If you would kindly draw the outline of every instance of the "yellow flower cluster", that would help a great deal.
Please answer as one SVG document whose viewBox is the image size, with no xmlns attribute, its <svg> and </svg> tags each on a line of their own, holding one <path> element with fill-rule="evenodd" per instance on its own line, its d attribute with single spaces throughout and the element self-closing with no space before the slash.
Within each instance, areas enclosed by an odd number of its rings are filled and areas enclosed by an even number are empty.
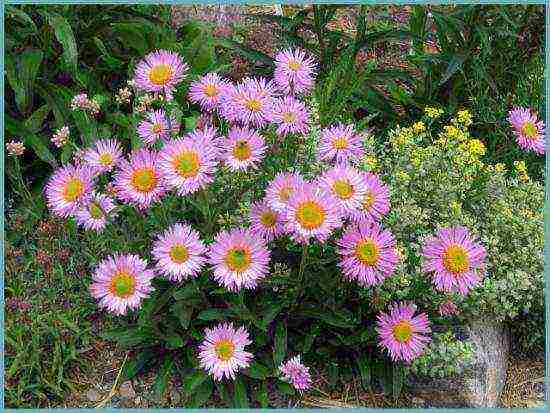
<svg viewBox="0 0 550 413">
<path fill-rule="evenodd" d="M 457 122 L 467 127 L 471 125 L 472 123 L 472 117 L 471 113 L 467 110 L 461 110 L 457 112 Z"/>
<path fill-rule="evenodd" d="M 416 168 L 419 168 L 427 157 L 431 155 L 433 147 L 431 146 L 427 146 L 429 147 L 416 147 L 416 148 L 412 150 L 410 157 L 411 164 Z"/>
<path fill-rule="evenodd" d="M 464 145 L 466 152 L 467 152 L 471 155 L 476 157 L 480 157 L 484 155 L 486 151 L 485 145 L 480 140 L 476 139 L 469 139 Z"/>
<path fill-rule="evenodd" d="M 374 156 L 369 156 L 365 158 L 365 163 L 368 167 L 370 171 L 373 171 L 377 169 L 378 165 L 378 159 Z"/>
<path fill-rule="evenodd" d="M 424 112 L 429 118 L 435 119 L 439 117 L 444 113 L 443 109 L 432 107 L 425 107 Z"/>
<path fill-rule="evenodd" d="M 405 183 L 407 183 L 410 179 L 410 177 L 408 173 L 404 171 L 400 170 L 396 172 L 396 176 L 397 180 L 402 181 Z"/>
<path fill-rule="evenodd" d="M 525 161 L 521 160 L 523 161 L 514 161 L 514 166 L 518 174 L 519 178 L 522 182 L 527 182 L 529 181 L 529 177 L 525 163 Z"/>
<path fill-rule="evenodd" d="M 501 163 L 498 163 L 494 165 L 494 170 L 499 173 L 505 172 L 506 171 L 506 167 L 505 164 Z"/>
<path fill-rule="evenodd" d="M 402 146 L 411 142 L 414 137 L 419 134 L 426 131 L 426 127 L 424 123 L 420 121 L 416 123 L 409 127 L 401 128 L 397 128 L 394 133 L 395 133 L 390 139 L 390 143 L 395 147 Z"/>
</svg>

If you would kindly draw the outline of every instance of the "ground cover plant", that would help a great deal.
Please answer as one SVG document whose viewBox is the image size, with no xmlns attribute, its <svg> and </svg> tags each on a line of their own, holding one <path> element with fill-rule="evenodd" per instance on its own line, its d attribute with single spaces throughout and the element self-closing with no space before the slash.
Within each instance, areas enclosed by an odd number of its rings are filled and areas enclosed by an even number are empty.
<svg viewBox="0 0 550 413">
<path fill-rule="evenodd" d="M 7 142 L 9 189 L 21 203 L 9 225 L 7 297 L 19 318 L 8 317 L 7 393 L 12 405 L 45 404 L 73 386 L 64 373 L 95 335 L 114 342 L 131 353 L 121 373 L 125 380 L 152 369 L 157 372 L 155 391 L 162 396 L 174 374 L 180 377 L 186 407 L 221 405 L 226 407 L 269 406 L 270 391 L 296 396 L 316 390 L 313 366 L 326 366 L 330 379 L 358 374 L 366 388 L 381 384 L 385 391 L 398 397 L 411 372 L 434 376 L 451 375 L 472 357 L 472 349 L 463 346 L 452 327 L 483 317 L 514 325 L 520 316 L 543 313 L 542 251 L 543 191 L 539 181 L 532 178 L 524 161 L 518 161 L 510 168 L 487 155 L 487 146 L 475 132 L 473 114 L 469 110 L 426 105 L 400 122 L 375 129 L 367 117 L 356 123 L 353 110 L 344 103 L 341 116 L 335 117 L 326 85 L 337 81 L 329 72 L 332 51 L 315 55 L 310 49 L 286 45 L 263 63 L 260 76 L 255 68 L 235 82 L 226 77 L 229 42 L 217 43 L 208 26 L 190 22 L 176 33 L 155 32 L 132 57 L 115 57 L 116 45 L 100 47 L 105 66 L 96 73 L 79 63 L 72 87 L 50 86 L 52 77 L 12 70 L 9 81 L 12 90 Z M 531 108 L 510 106 L 505 120 L 510 140 L 522 150 L 540 157 L 544 152 L 544 125 Z M 40 289 L 43 276 L 72 298 L 51 290 L 50 311 L 63 304 L 68 312 L 40 321 L 29 320 L 29 294 Z M 26 48 L 13 67 L 32 69 L 43 59 L 40 49 Z M 21 350 L 31 335 L 33 348 L 52 347 L 55 355 L 49 367 L 38 350 L 30 358 Z M 64 61 L 72 43 L 52 25 L 61 49 L 51 53 Z M 319 31 L 330 19 L 332 9 L 314 9 Z M 106 88 L 103 82 L 116 69 L 114 61 L 128 69 Z M 62 96 L 29 93 L 33 86 L 62 90 Z M 154 9 L 138 9 L 141 20 L 164 18 Z M 23 229 L 40 223 L 36 237 L 26 240 Z M 544 336 L 541 330 L 530 331 L 526 346 Z M 47 162 L 53 171 L 26 178 Z M 14 17 L 33 20 L 25 9 L 13 9 Z M 32 336 L 32 326 L 42 322 L 44 333 Z M 23 157 L 29 145 L 34 151 L 33 164 Z M 56 223 L 39 221 L 49 213 Z M 130 32 L 143 23 L 124 26 Z M 64 17 L 43 12 L 48 19 Z"/>
</svg>

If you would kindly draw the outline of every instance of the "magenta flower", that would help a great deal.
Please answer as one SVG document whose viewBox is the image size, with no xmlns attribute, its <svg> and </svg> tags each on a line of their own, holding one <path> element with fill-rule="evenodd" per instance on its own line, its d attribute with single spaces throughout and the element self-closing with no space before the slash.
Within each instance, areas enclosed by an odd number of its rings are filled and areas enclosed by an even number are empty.
<svg viewBox="0 0 550 413">
<path fill-rule="evenodd" d="M 437 290 L 445 292 L 457 292 L 462 295 L 466 295 L 470 289 L 479 283 L 483 274 L 486 255 L 485 248 L 474 240 L 467 228 L 459 226 L 439 230 L 436 237 L 429 237 L 424 244 L 422 254 L 425 260 L 423 267 L 423 272 L 432 273 L 432 281 Z"/>
<path fill-rule="evenodd" d="M 219 324 L 212 329 L 205 329 L 205 338 L 199 348 L 199 364 L 207 373 L 213 376 L 215 381 L 221 381 L 224 377 L 234 380 L 239 369 L 248 367 L 253 357 L 252 354 L 244 350 L 245 346 L 250 345 L 252 342 L 245 328 L 235 329 L 231 323 Z"/>
<path fill-rule="evenodd" d="M 531 150 L 539 154 L 545 154 L 545 126 L 543 121 L 539 120 L 535 112 L 527 108 L 516 107 L 508 112 L 508 120 L 513 128 L 513 132 L 516 137 L 516 141 L 521 148 L 527 151 Z"/>
<path fill-rule="evenodd" d="M 286 211 L 286 222 L 287 230 L 296 241 L 307 244 L 311 237 L 323 242 L 331 235 L 333 230 L 341 226 L 341 219 L 339 211 L 339 207 L 335 199 L 319 186 L 308 183 L 305 183 L 295 190 L 289 199 Z"/>
<path fill-rule="evenodd" d="M 161 171 L 168 186 L 174 188 L 180 196 L 195 192 L 204 188 L 213 181 L 217 162 L 216 153 L 210 145 L 201 141 L 194 141 L 188 137 L 186 138 L 180 138 L 166 143 L 158 156 L 158 168 Z"/>
<path fill-rule="evenodd" d="M 258 281 L 266 277 L 268 273 L 269 267 L 270 253 L 265 243 L 264 239 L 248 230 L 236 228 L 229 231 L 222 231 L 217 235 L 214 244 L 210 245 L 209 256 L 209 261 L 213 268 L 213 275 L 216 281 L 230 291 L 236 292 L 243 288 L 248 289 L 252 289 L 256 288 Z"/>
<path fill-rule="evenodd" d="M 75 219 L 77 224 L 88 230 L 93 230 L 99 232 L 101 232 L 108 222 L 108 218 L 113 219 L 116 215 L 113 211 L 116 207 L 116 205 L 111 197 L 106 195 L 94 192 L 84 205 L 75 212 Z"/>
<path fill-rule="evenodd" d="M 266 148 L 264 139 L 260 134 L 253 130 L 246 127 L 234 127 L 229 131 L 227 139 L 224 144 L 225 148 L 224 159 L 226 163 L 232 171 L 244 171 L 249 168 L 256 168 L 258 163 L 262 161 L 265 154 Z"/>
<path fill-rule="evenodd" d="M 310 114 L 307 108 L 303 103 L 291 96 L 285 96 L 287 97 L 276 99 L 274 100 L 272 117 L 272 122 L 277 125 L 277 134 L 282 137 L 283 137 L 289 134 L 307 134 L 309 130 Z"/>
<path fill-rule="evenodd" d="M 299 173 L 279 172 L 268 186 L 266 190 L 266 200 L 273 210 L 281 213 L 286 211 L 289 199 L 296 189 L 303 185 L 305 181 Z"/>
<path fill-rule="evenodd" d="M 301 392 L 308 390 L 311 386 L 312 381 L 311 376 L 309 372 L 309 368 L 302 364 L 301 360 L 299 355 L 288 360 L 280 365 L 279 368 L 280 373 L 283 379 L 284 380 L 292 384 L 292 386 Z"/>
<path fill-rule="evenodd" d="M 251 223 L 250 230 L 254 233 L 264 238 L 267 242 L 271 241 L 281 235 L 285 233 L 285 225 L 283 220 L 281 214 L 271 208 L 265 200 L 253 203 L 251 207 L 250 218 Z"/>
<path fill-rule="evenodd" d="M 140 307 L 142 299 L 146 298 L 153 289 L 151 285 L 151 280 L 154 276 L 153 271 L 147 269 L 147 262 L 136 255 L 130 254 L 116 254 L 102 261 L 98 266 L 93 276 L 93 282 L 90 287 L 91 294 L 94 298 L 99 299 L 99 306 L 107 309 L 108 311 L 118 315 L 125 315 L 128 309 L 136 309 Z"/>
<path fill-rule="evenodd" d="M 323 174 L 319 179 L 320 186 L 333 196 L 337 202 L 343 217 L 349 217 L 356 214 L 360 210 L 368 188 L 362 174 L 355 168 L 348 166 L 336 166 Z"/>
<path fill-rule="evenodd" d="M 333 161 L 337 163 L 347 163 L 360 160 L 364 155 L 364 149 L 362 145 L 361 136 L 357 134 L 353 125 L 349 125 L 337 124 L 322 130 L 318 150 L 318 160 Z"/>
<path fill-rule="evenodd" d="M 134 81 L 136 87 L 144 91 L 157 93 L 164 92 L 166 96 L 167 100 L 172 100 L 172 93 L 176 85 L 180 83 L 184 78 L 188 68 L 180 56 L 176 53 L 164 50 L 158 50 L 148 54 L 143 60 L 138 63 L 135 74 Z"/>
<path fill-rule="evenodd" d="M 155 110 L 147 114 L 146 119 L 142 121 L 138 124 L 137 131 L 138 135 L 146 146 L 154 145 L 159 140 L 166 141 L 170 139 L 172 135 L 178 133 L 180 126 L 177 122 L 176 118 L 172 117 L 169 123 L 164 110 Z"/>
<path fill-rule="evenodd" d="M 392 275 L 395 269 L 398 259 L 395 247 L 395 238 L 389 230 L 382 230 L 379 224 L 364 222 L 348 228 L 337 243 L 339 248 L 338 252 L 341 257 L 339 265 L 345 278 L 351 281 L 355 281 L 363 287 L 368 287 L 382 283 L 385 279 Z"/>
<path fill-rule="evenodd" d="M 273 101 L 273 95 L 275 88 L 271 83 L 262 78 L 256 79 L 247 78 L 235 87 L 228 87 L 222 98 L 220 105 L 223 108 L 219 114 L 231 122 L 238 122 L 245 125 L 252 125 L 256 127 L 262 127 L 271 122 Z"/>
<path fill-rule="evenodd" d="M 414 305 L 407 303 L 397 303 L 390 306 L 390 314 L 380 313 L 377 317 L 377 325 L 376 330 L 379 336 L 379 346 L 387 350 L 390 356 L 393 361 L 404 361 L 408 364 L 423 354 L 426 346 L 431 339 L 428 335 L 431 331 L 426 314 L 421 313 L 414 317 L 416 309 Z"/>
<path fill-rule="evenodd" d="M 274 78 L 280 90 L 287 94 L 305 93 L 310 91 L 313 87 L 315 78 L 315 64 L 313 59 L 307 56 L 304 51 L 296 49 L 288 49 L 277 54 L 275 58 L 275 63 Z"/>
<path fill-rule="evenodd" d="M 77 210 L 84 204 L 91 194 L 93 186 L 93 179 L 94 173 L 92 169 L 86 166 L 79 166 L 67 165 L 56 170 L 49 179 L 44 190 L 48 208 L 56 215 L 60 217 L 66 218 L 74 215 Z"/>
<path fill-rule="evenodd" d="M 158 200 L 167 191 L 166 184 L 163 173 L 157 161 L 158 157 L 157 153 L 143 148 L 132 153 L 129 160 L 122 160 L 115 175 L 114 180 L 116 191 L 118 198 L 127 203 L 136 205 L 140 209 L 145 209 Z"/>
<path fill-rule="evenodd" d="M 372 222 L 378 222 L 382 217 L 388 213 L 390 208 L 389 187 L 381 182 L 377 175 L 369 172 L 362 172 L 363 180 L 366 187 L 360 207 L 350 212 L 350 217 L 352 221 L 357 222 L 365 221 Z"/>
<path fill-rule="evenodd" d="M 120 143 L 114 139 L 105 139 L 103 140 L 99 140 L 94 143 L 93 147 L 86 150 L 83 155 L 83 159 L 90 167 L 99 173 L 104 173 L 112 170 L 120 161 L 123 155 L 122 149 Z"/>
<path fill-rule="evenodd" d="M 220 158 L 224 148 L 225 144 L 225 139 L 218 135 L 217 131 L 212 125 L 206 125 L 199 129 L 198 127 L 194 130 L 185 135 L 185 137 L 201 145 L 208 146 L 216 155 L 216 159 Z"/>
<path fill-rule="evenodd" d="M 204 255 L 207 250 L 200 238 L 199 233 L 186 224 L 176 223 L 159 235 L 153 245 L 152 254 L 156 261 L 156 271 L 161 274 L 171 281 L 179 282 L 186 279 L 197 277 L 206 261 Z"/>
<path fill-rule="evenodd" d="M 217 107 L 220 101 L 220 98 L 225 91 L 229 86 L 228 82 L 223 80 L 217 73 L 208 73 L 199 79 L 191 83 L 188 95 L 191 102 L 199 104 L 202 110 L 211 111 Z"/>
</svg>

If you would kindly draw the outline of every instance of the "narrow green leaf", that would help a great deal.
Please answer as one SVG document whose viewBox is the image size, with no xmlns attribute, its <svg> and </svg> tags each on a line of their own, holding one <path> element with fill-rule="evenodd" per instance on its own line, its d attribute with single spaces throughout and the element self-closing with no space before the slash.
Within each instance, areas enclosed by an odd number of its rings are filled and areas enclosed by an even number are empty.
<svg viewBox="0 0 550 413">
<path fill-rule="evenodd" d="M 270 372 L 268 368 L 259 362 L 255 360 L 250 366 L 246 372 L 249 377 L 256 379 L 262 380 L 269 376 Z"/>
<path fill-rule="evenodd" d="M 183 329 L 186 330 L 189 326 L 191 320 L 193 309 L 187 306 L 185 302 L 181 301 L 178 301 L 171 306 L 171 311 L 178 319 Z"/>
<path fill-rule="evenodd" d="M 46 118 L 52 110 L 47 103 L 32 113 L 30 117 L 25 120 L 24 125 L 30 132 L 35 134 L 39 132 Z"/>
<path fill-rule="evenodd" d="M 197 387 L 194 394 L 189 407 L 193 408 L 197 408 L 202 406 L 210 399 L 213 389 L 213 383 L 212 379 L 208 378 L 208 379 L 201 383 L 201 385 Z"/>
<path fill-rule="evenodd" d="M 248 408 L 249 404 L 246 385 L 243 378 L 239 375 L 234 382 L 234 406 L 237 408 Z"/>
<path fill-rule="evenodd" d="M 192 394 L 204 381 L 209 378 L 203 370 L 198 370 L 193 373 L 185 377 L 183 381 L 183 391 L 188 394 Z"/>
<path fill-rule="evenodd" d="M 214 320 L 222 320 L 226 318 L 226 313 L 224 310 L 218 309 L 208 309 L 200 312 L 197 317 L 199 319 L 207 321 Z"/>
<path fill-rule="evenodd" d="M 282 303 L 270 303 L 267 308 L 266 307 L 263 311 L 263 317 L 261 322 L 263 331 L 267 331 L 269 325 L 282 310 L 284 308 L 284 304 Z"/>
<path fill-rule="evenodd" d="M 466 59 L 466 55 L 453 55 L 451 59 L 448 64 L 447 68 L 439 82 L 440 86 L 447 82 L 455 73 L 459 70 Z"/>
<path fill-rule="evenodd" d="M 259 403 L 261 408 L 265 408 L 269 407 L 269 398 L 268 394 L 267 383 L 264 381 L 258 389 L 255 394 L 255 398 L 258 403 Z"/>
<path fill-rule="evenodd" d="M 368 356 L 364 355 L 358 358 L 357 364 L 360 372 L 362 386 L 365 391 L 369 391 L 371 384 L 371 369 L 370 360 Z"/>
<path fill-rule="evenodd" d="M 76 77 L 77 73 L 78 55 L 76 40 L 72 29 L 68 21 L 62 16 L 55 14 L 48 14 L 49 19 L 49 23 L 52 27 L 56 38 L 63 48 L 63 59 L 67 66 Z"/>
<path fill-rule="evenodd" d="M 180 335 L 176 334 L 171 334 L 173 335 L 169 335 L 166 339 L 168 349 L 174 349 L 183 347 L 184 343 L 183 339 Z"/>
<path fill-rule="evenodd" d="M 151 350 L 147 349 L 138 353 L 135 358 L 126 362 L 122 372 L 122 376 L 124 380 L 129 380 L 133 378 L 144 369 L 151 359 L 152 360 L 155 354 Z"/>
<path fill-rule="evenodd" d="M 155 398 L 159 399 L 163 396 L 166 390 L 172 371 L 174 360 L 170 357 L 166 357 L 158 374 L 154 385 Z"/>
<path fill-rule="evenodd" d="M 280 393 L 288 395 L 293 395 L 295 394 L 295 390 L 294 389 L 289 383 L 285 382 L 280 382 L 278 383 L 277 384 L 277 389 Z"/>
<path fill-rule="evenodd" d="M 57 162 L 54 156 L 48 148 L 45 142 L 45 140 L 38 135 L 32 134 L 24 135 L 24 141 L 26 145 L 32 148 L 39 159 L 50 164 L 53 168 L 57 168 Z"/>
<path fill-rule="evenodd" d="M 278 368 L 283 361 L 286 354 L 287 338 L 287 331 L 285 323 L 281 321 L 277 325 L 275 332 L 274 345 L 273 357 L 274 363 L 274 367 Z"/>
</svg>

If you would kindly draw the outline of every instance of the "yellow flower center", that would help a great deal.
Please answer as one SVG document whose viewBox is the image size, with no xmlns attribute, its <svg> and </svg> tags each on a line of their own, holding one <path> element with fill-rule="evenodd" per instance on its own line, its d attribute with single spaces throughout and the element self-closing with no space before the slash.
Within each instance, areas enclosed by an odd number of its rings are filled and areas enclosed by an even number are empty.
<svg viewBox="0 0 550 413">
<path fill-rule="evenodd" d="M 172 77 L 172 66 L 165 64 L 158 64 L 151 69 L 149 73 L 149 79 L 154 85 L 161 86 L 165 85 Z"/>
<path fill-rule="evenodd" d="M 338 180 L 333 183 L 332 189 L 335 194 L 341 199 L 348 199 L 352 197 L 354 193 L 354 188 L 348 181 L 341 179 L 343 180 Z"/>
<path fill-rule="evenodd" d="M 142 168 L 134 171 L 131 180 L 132 185 L 137 191 L 145 193 L 152 191 L 156 187 L 157 179 L 154 170 L 151 168 Z"/>
<path fill-rule="evenodd" d="M 294 123 L 296 120 L 296 116 L 294 113 L 290 112 L 287 112 L 282 115 L 282 118 L 285 123 Z"/>
<path fill-rule="evenodd" d="M 400 343 L 408 343 L 411 339 L 413 334 L 413 330 L 411 324 L 407 321 L 403 320 L 396 324 L 393 328 L 393 333 L 394 339 Z"/>
<path fill-rule="evenodd" d="M 187 248 L 184 246 L 179 244 L 175 244 L 170 250 L 169 254 L 172 261 L 178 264 L 181 264 L 187 261 L 189 257 L 189 253 Z"/>
<path fill-rule="evenodd" d="M 325 210 L 317 203 L 313 201 L 307 201 L 300 204 L 297 209 L 296 214 L 296 218 L 302 227 L 311 230 L 318 228 L 322 225 L 325 219 Z"/>
<path fill-rule="evenodd" d="M 251 148 L 248 142 L 243 140 L 236 142 L 233 152 L 234 157 L 241 161 L 248 160 L 251 156 Z"/>
<path fill-rule="evenodd" d="M 231 341 L 227 340 L 222 340 L 215 344 L 214 350 L 217 357 L 220 361 L 229 361 L 233 357 L 235 350 L 235 345 Z"/>
<path fill-rule="evenodd" d="M 83 194 L 84 190 L 84 184 L 81 179 L 75 177 L 67 181 L 64 188 L 63 193 L 63 197 L 66 202 L 74 202 Z"/>
<path fill-rule="evenodd" d="M 213 97 L 217 96 L 219 92 L 217 87 L 215 85 L 211 84 L 206 84 L 203 89 L 203 93 L 208 97 Z"/>
<path fill-rule="evenodd" d="M 458 275 L 465 272 L 469 269 L 469 260 L 467 251 L 462 247 L 458 245 L 451 245 L 444 251 L 443 256 L 443 265 L 447 270 L 455 275 Z"/>
<path fill-rule="evenodd" d="M 362 202 L 363 208 L 367 211 L 369 211 L 375 201 L 375 197 L 373 192 L 369 190 L 363 199 L 363 204 Z"/>
<path fill-rule="evenodd" d="M 531 122 L 525 122 L 522 127 L 522 134 L 526 136 L 529 139 L 536 139 L 538 136 L 538 130 L 535 124 Z"/>
<path fill-rule="evenodd" d="M 91 217 L 95 219 L 100 219 L 104 217 L 104 212 L 100 206 L 97 202 L 91 202 L 88 207 L 88 211 Z"/>
<path fill-rule="evenodd" d="M 280 189 L 279 193 L 279 197 L 282 202 L 286 202 L 289 199 L 293 192 L 293 188 L 291 187 L 284 187 Z"/>
<path fill-rule="evenodd" d="M 158 123 L 155 123 L 151 128 L 152 133 L 157 134 L 157 135 L 162 134 L 164 129 L 163 128 L 162 124 Z"/>
<path fill-rule="evenodd" d="M 288 62 L 288 67 L 293 71 L 298 71 L 301 67 L 301 63 L 296 60 L 293 59 Z"/>
<path fill-rule="evenodd" d="M 260 111 L 262 107 L 262 103 L 260 100 L 256 99 L 249 99 L 245 101 L 245 106 L 251 111 L 256 112 Z"/>
<path fill-rule="evenodd" d="M 364 264 L 369 266 L 373 266 L 378 262 L 379 258 L 379 248 L 377 244 L 371 239 L 365 239 L 358 242 L 357 246 L 355 251 L 357 259 Z"/>
<path fill-rule="evenodd" d="M 333 148 L 339 150 L 346 149 L 348 146 L 348 142 L 346 138 L 345 137 L 341 137 L 333 140 Z"/>
<path fill-rule="evenodd" d="M 263 225 L 267 227 L 271 227 L 275 226 L 276 222 L 276 215 L 271 211 L 266 211 L 261 215 L 260 220 L 262 224 Z"/>
<path fill-rule="evenodd" d="M 229 250 L 224 260 L 229 269 L 235 272 L 240 273 L 244 272 L 250 267 L 251 261 L 251 255 L 249 251 L 245 249 L 241 248 L 234 248 Z"/>
<path fill-rule="evenodd" d="M 114 275 L 111 281 L 110 288 L 110 292 L 114 295 L 121 298 L 126 298 L 130 296 L 134 293 L 135 289 L 135 277 L 127 271 L 121 270 Z"/>
<path fill-rule="evenodd" d="M 99 162 L 104 166 L 110 166 L 112 165 L 114 160 L 111 154 L 109 153 L 102 153 L 99 158 Z"/>
<path fill-rule="evenodd" d="M 176 170 L 181 177 L 186 178 L 193 177 L 197 175 L 200 167 L 200 163 L 198 153 L 195 151 L 184 151 L 177 156 L 173 161 L 173 165 Z"/>
</svg>

